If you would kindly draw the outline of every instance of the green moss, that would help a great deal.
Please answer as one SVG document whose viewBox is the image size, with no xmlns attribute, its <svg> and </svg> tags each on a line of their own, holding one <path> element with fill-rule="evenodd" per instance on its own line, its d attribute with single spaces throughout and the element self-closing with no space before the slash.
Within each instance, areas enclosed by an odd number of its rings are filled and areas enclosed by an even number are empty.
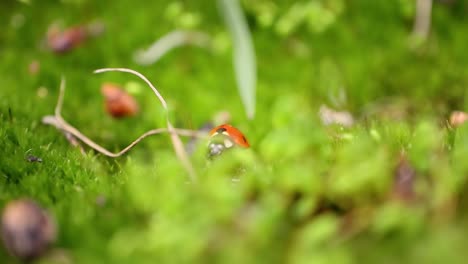
<svg viewBox="0 0 468 264">
<path fill-rule="evenodd" d="M 467 243 L 466 217 L 468 134 L 467 125 L 447 129 L 445 121 L 452 110 L 467 110 L 468 64 L 466 3 L 460 0 L 452 4 L 434 3 L 431 36 L 416 49 L 409 45 L 415 8 L 406 1 L 379 2 L 365 0 L 343 1 L 243 1 L 255 45 L 258 70 L 256 119 L 248 121 L 237 93 L 231 58 L 232 46 L 215 5 L 194 1 L 154 1 L 148 2 L 106 1 L 30 1 L 5 2 L 0 11 L 0 208 L 14 198 L 29 197 L 36 200 L 55 216 L 59 229 L 57 247 L 76 263 L 207 263 L 276 263 L 464 263 L 467 254 L 461 247 Z M 192 159 L 199 178 L 196 184 L 190 183 L 174 152 L 167 135 L 158 135 L 144 140 L 123 157 L 111 160 L 88 149 L 84 156 L 67 141 L 60 131 L 41 124 L 42 116 L 53 114 L 61 75 L 68 79 L 63 112 L 65 119 L 95 141 L 112 150 L 119 150 L 147 130 L 165 125 L 163 110 L 150 90 L 134 76 L 121 73 L 92 74 L 93 70 L 104 67 L 128 67 L 142 72 L 157 86 L 169 103 L 170 118 L 177 127 L 198 129 L 222 109 L 231 112 L 233 124 L 244 132 L 251 145 L 251 149 L 234 149 L 213 160 L 206 160 L 206 142 L 199 142 Z M 215 37 L 214 52 L 189 46 L 175 49 L 150 68 L 136 65 L 131 58 L 136 50 L 147 47 L 156 39 L 177 27 L 202 30 Z M 42 48 L 48 26 L 58 19 L 67 27 L 99 20 L 107 26 L 105 33 L 67 54 L 58 55 Z M 140 103 L 141 115 L 125 120 L 113 120 L 104 112 L 99 88 L 102 82 L 116 82 L 129 89 Z M 414 170 L 414 201 L 395 199 L 395 180 L 402 154 Z M 323 105 L 350 112 L 356 121 L 353 127 L 325 126 L 320 122 L 319 109 Z M 1 263 L 18 263 L 1 248 Z M 39 61 L 40 71 L 30 75 L 28 67 L 32 61 Z M 43 162 L 28 162 L 28 155 L 39 157 Z M 40 263 L 57 263 L 50 255 Z"/>
</svg>

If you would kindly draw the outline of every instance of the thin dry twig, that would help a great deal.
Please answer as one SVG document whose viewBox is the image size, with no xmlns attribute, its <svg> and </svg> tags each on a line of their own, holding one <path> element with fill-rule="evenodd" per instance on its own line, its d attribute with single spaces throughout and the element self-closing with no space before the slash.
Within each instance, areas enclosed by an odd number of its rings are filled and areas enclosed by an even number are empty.
<svg viewBox="0 0 468 264">
<path fill-rule="evenodd" d="M 194 169 L 190 161 L 187 153 L 180 138 L 172 125 L 169 120 L 169 114 L 167 104 L 165 100 L 153 84 L 142 74 L 136 71 L 130 69 L 124 68 L 102 68 L 104 69 L 99 69 L 93 72 L 96 73 L 100 73 L 112 71 L 126 72 L 137 76 L 147 83 L 147 84 L 153 91 L 157 97 L 160 101 L 166 113 L 166 119 L 167 129 L 170 134 L 174 149 L 179 159 L 189 174 L 192 181 L 196 181 L 196 174 Z"/>
<path fill-rule="evenodd" d="M 94 72 L 97 73 L 112 71 L 128 72 L 138 76 L 146 82 L 154 92 L 160 101 L 166 111 L 167 123 L 168 128 L 159 128 L 147 131 L 122 150 L 114 153 L 106 149 L 93 141 L 84 135 L 77 129 L 64 120 L 61 115 L 65 88 L 65 80 L 62 76 L 58 98 L 53 117 L 51 115 L 43 117 L 42 122 L 45 124 L 51 125 L 64 132 L 66 136 L 78 139 L 90 147 L 104 155 L 111 157 L 118 157 L 126 153 L 143 139 L 149 136 L 164 133 L 170 133 L 174 148 L 178 157 L 189 174 L 192 181 L 196 180 L 196 175 L 183 146 L 183 144 L 178 135 L 192 137 L 196 137 L 203 138 L 207 136 L 204 132 L 185 129 L 174 128 L 168 119 L 167 104 L 156 88 L 151 83 L 145 76 L 133 70 L 122 68 L 110 68 L 106 69 L 100 69 Z"/>
<path fill-rule="evenodd" d="M 61 79 L 60 88 L 57 104 L 54 111 L 55 116 L 47 116 L 43 117 L 42 121 L 45 125 L 46 124 L 52 125 L 61 130 L 64 134 L 67 140 L 74 146 L 79 148 L 80 152 L 85 156 L 86 152 L 77 139 L 74 135 L 65 129 L 61 129 L 65 125 L 69 125 L 62 119 L 61 115 L 61 111 L 63 103 L 64 91 L 66 82 L 64 77 L 62 75 Z"/>
</svg>

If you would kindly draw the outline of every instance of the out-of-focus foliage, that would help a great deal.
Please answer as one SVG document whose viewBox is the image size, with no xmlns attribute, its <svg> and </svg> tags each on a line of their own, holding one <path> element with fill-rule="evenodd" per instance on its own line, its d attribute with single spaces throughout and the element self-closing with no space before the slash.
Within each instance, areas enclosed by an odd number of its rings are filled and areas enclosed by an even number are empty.
<svg viewBox="0 0 468 264">
<path fill-rule="evenodd" d="M 265 28 L 273 27 L 275 32 L 281 36 L 289 35 L 303 26 L 305 26 L 310 33 L 322 33 L 334 23 L 343 11 L 345 7 L 345 1 L 341 0 L 321 1 L 323 0 L 303 1 L 292 1 L 287 5 L 280 4 L 281 8 L 276 2 L 278 1 L 262 0 L 258 0 L 254 1 L 244 1 L 246 5 L 247 10 L 250 10 L 255 17 L 258 24 Z"/>
<path fill-rule="evenodd" d="M 229 30 L 233 44 L 233 58 L 235 74 L 239 93 L 248 118 L 252 120 L 255 116 L 256 90 L 257 72 L 254 47 L 252 43 L 252 38 L 244 15 L 241 8 L 239 0 L 218 0 L 218 4 L 220 9 L 221 14 L 224 18 L 226 26 Z"/>
<path fill-rule="evenodd" d="M 434 1 L 431 33 L 427 41 L 414 48 L 410 39 L 415 11 L 414 1 L 325 0 L 271 1 L 267 0 L 241 1 L 255 45 L 258 74 L 256 115 L 254 120 L 247 120 L 237 93 L 232 66 L 232 44 L 216 5 L 198 1 L 31 1 L 4 2 L 0 13 L 0 208 L 17 197 L 31 197 L 55 215 L 59 231 L 55 250 L 39 263 L 218 263 L 465 263 L 468 255 L 464 248 L 468 241 L 467 219 L 468 193 L 468 123 L 452 129 L 446 122 L 451 110 L 468 110 L 468 27 L 468 3 L 464 1 Z M 146 139 L 122 158 L 110 159 L 90 151 L 83 155 L 65 139 L 61 132 L 40 123 L 41 117 L 53 113 L 61 74 L 68 79 L 62 116 L 91 138 L 112 150 L 119 150 L 148 129 L 165 126 L 164 116 L 153 95 L 137 78 L 124 74 L 91 75 L 92 70 L 103 67 L 128 67 L 141 71 L 157 86 L 168 102 L 171 120 L 178 127 L 199 129 L 221 110 L 230 111 L 233 124 L 244 133 L 251 145 L 251 149 L 234 149 L 213 160 L 206 160 L 206 142 L 200 141 L 191 159 L 200 178 L 196 184 L 189 183 L 186 173 L 175 156 L 168 135 L 159 135 Z M 213 52 L 195 48 L 178 49 L 150 68 L 137 65 L 131 60 L 134 51 L 149 44 L 169 31 L 182 28 L 204 31 L 213 36 Z M 105 33 L 84 43 L 67 54 L 58 55 L 44 48 L 47 29 L 54 21 L 66 27 L 98 20 L 105 24 Z M 140 115 L 117 122 L 104 112 L 100 90 L 102 82 L 118 83 L 133 94 L 140 105 Z M 322 105 L 353 114 L 354 126 L 323 125 L 318 112 Z M 18 263 L 0 248 L 0 263 Z M 44 162 L 27 162 L 27 155 L 39 156 Z M 38 71 L 30 71 L 34 60 L 40 64 Z"/>
</svg>

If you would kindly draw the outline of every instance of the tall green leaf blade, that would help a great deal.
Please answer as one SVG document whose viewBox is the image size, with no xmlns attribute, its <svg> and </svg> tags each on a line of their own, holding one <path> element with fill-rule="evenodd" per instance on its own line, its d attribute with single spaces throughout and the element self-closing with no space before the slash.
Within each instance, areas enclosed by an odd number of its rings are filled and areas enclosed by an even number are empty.
<svg viewBox="0 0 468 264">
<path fill-rule="evenodd" d="M 239 93 L 245 109 L 248 118 L 252 119 L 255 114 L 256 88 L 256 66 L 255 53 L 250 32 L 238 0 L 218 0 L 220 10 L 229 29 L 233 43 L 234 52 L 233 57 L 236 79 Z"/>
</svg>

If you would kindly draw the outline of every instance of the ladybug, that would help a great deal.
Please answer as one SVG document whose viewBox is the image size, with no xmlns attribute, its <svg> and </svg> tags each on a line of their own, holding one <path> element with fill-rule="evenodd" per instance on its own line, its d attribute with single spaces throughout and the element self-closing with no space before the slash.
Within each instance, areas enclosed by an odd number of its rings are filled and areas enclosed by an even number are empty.
<svg viewBox="0 0 468 264">
<path fill-rule="evenodd" d="M 209 156 L 215 156 L 220 155 L 224 150 L 233 147 L 235 144 L 244 148 L 249 148 L 250 145 L 244 135 L 236 128 L 228 124 L 224 124 L 216 127 L 212 129 L 209 133 L 210 137 L 209 150 Z"/>
<path fill-rule="evenodd" d="M 214 137 L 221 134 L 227 136 L 231 141 L 240 146 L 246 148 L 250 147 L 250 145 L 244 135 L 236 128 L 228 124 L 224 124 L 216 127 L 212 129 L 209 133 L 211 137 Z"/>
</svg>

